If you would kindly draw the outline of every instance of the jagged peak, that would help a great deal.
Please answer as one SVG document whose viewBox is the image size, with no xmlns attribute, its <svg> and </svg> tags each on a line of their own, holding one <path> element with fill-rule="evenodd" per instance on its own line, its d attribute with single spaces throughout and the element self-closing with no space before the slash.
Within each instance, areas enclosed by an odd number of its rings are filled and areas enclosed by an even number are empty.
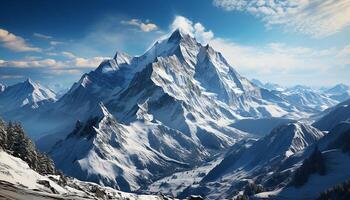
<svg viewBox="0 0 350 200">
<path fill-rule="evenodd" d="M 133 57 L 124 52 L 118 51 L 115 54 L 115 56 L 113 58 L 116 62 L 118 65 L 123 64 L 130 64 L 132 58 Z"/>
<path fill-rule="evenodd" d="M 286 145 L 288 144 L 288 149 L 286 152 L 286 156 L 290 156 L 296 152 L 301 150 L 313 143 L 319 139 L 324 136 L 323 132 L 309 125 L 299 122 L 290 122 L 292 123 L 285 124 L 278 127 L 272 130 L 270 134 L 266 137 L 270 144 L 278 142 L 278 145 L 281 145 L 282 143 Z"/>
<path fill-rule="evenodd" d="M 183 38 L 185 34 L 179 29 L 175 29 L 168 39 L 169 42 L 179 41 Z"/>
<path fill-rule="evenodd" d="M 34 89 L 36 88 L 37 85 L 38 87 L 38 84 L 34 82 L 31 78 L 27 78 L 26 80 L 22 82 L 23 85 L 28 86 Z M 19 84 L 21 84 L 20 82 Z"/>
<path fill-rule="evenodd" d="M 149 99 L 147 99 L 144 103 L 138 104 L 139 109 L 138 110 L 136 114 L 136 118 L 140 120 L 147 121 L 153 121 L 153 115 L 148 113 L 148 103 Z"/>
<path fill-rule="evenodd" d="M 104 102 L 100 102 L 99 104 L 99 108 L 101 112 L 100 115 L 101 113 L 103 117 L 111 117 L 112 116 L 108 110 L 103 103 Z"/>
<path fill-rule="evenodd" d="M 0 93 L 4 91 L 5 91 L 5 90 L 7 86 L 4 84 L 0 83 Z"/>
</svg>

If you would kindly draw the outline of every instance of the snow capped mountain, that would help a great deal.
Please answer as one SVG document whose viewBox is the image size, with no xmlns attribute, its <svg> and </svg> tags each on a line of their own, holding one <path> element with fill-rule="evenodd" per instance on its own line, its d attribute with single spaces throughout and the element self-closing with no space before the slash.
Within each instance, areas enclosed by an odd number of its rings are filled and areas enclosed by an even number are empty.
<svg viewBox="0 0 350 200">
<path fill-rule="evenodd" d="M 333 87 L 325 91 L 328 94 L 341 94 L 349 91 L 350 89 L 350 87 L 348 85 L 342 84 L 338 84 Z"/>
<path fill-rule="evenodd" d="M 250 135 L 230 126 L 237 120 L 248 118 L 283 117 L 298 118 L 307 116 L 313 112 L 297 104 L 292 104 L 285 98 L 265 89 L 258 87 L 236 72 L 227 62 L 221 54 L 208 45 L 204 47 L 192 37 L 176 29 L 169 37 L 157 42 L 141 56 L 133 57 L 119 51 L 112 59 L 104 60 L 95 70 L 83 75 L 58 101 L 37 110 L 24 125 L 37 124 L 31 129 L 41 134 L 54 133 L 38 141 L 39 147 L 49 148 L 60 139 L 63 139 L 53 147 L 50 152 L 59 169 L 72 176 L 128 191 L 135 190 L 172 173 L 201 164 L 218 153 L 221 153 L 237 141 Z M 307 137 L 309 132 L 316 134 L 315 130 L 296 124 L 283 139 L 287 140 L 265 145 L 272 146 L 282 143 L 286 146 L 270 150 L 272 158 L 277 151 L 281 157 L 288 156 L 306 146 L 317 137 Z M 297 136 L 294 142 L 293 132 Z M 266 159 L 260 161 L 266 164 Z M 33 122 L 40 119 L 40 123 Z"/>
<path fill-rule="evenodd" d="M 261 88 L 263 88 L 271 91 L 273 90 L 277 91 L 281 91 L 285 90 L 285 88 L 275 83 L 269 83 L 271 82 L 263 83 L 259 80 L 257 79 L 252 79 L 251 82 L 257 86 Z"/>
<path fill-rule="evenodd" d="M 315 109 L 319 111 L 322 111 L 337 104 L 339 102 L 323 94 L 322 94 L 317 91 L 305 86 L 298 85 L 287 89 L 282 92 L 281 97 L 284 98 L 294 105 L 299 105 L 302 107 Z"/>
<path fill-rule="evenodd" d="M 228 64 L 221 54 L 208 46 L 203 46 L 190 36 L 177 30 L 167 38 L 155 43 L 144 55 L 137 57 L 131 57 L 119 51 L 113 59 L 103 61 L 96 70 L 84 75 L 65 95 L 49 108 L 48 112 L 52 117 L 62 116 L 66 122 L 71 124 L 78 119 L 82 121 L 71 134 L 67 135 L 71 131 L 61 134 L 62 141 L 52 149 L 50 153 L 60 169 L 73 176 L 126 190 L 134 190 L 155 179 L 163 177 L 174 170 L 172 166 L 176 165 L 178 169 L 202 163 L 213 155 L 222 151 L 239 139 L 248 135 L 229 126 L 233 121 L 246 117 L 295 115 L 299 116 L 300 112 L 297 108 L 266 90 L 257 87 L 241 76 Z M 97 167 L 98 163 L 105 163 L 107 168 Z M 46 138 L 38 143 L 47 143 L 48 139 Z M 104 106 L 100 105 L 102 101 Z"/>
<path fill-rule="evenodd" d="M 309 87 L 301 85 L 297 85 L 292 87 L 283 87 L 277 84 L 273 83 L 263 83 L 256 79 L 252 79 L 252 82 L 257 86 L 268 90 L 274 93 L 274 94 L 287 101 L 291 104 L 295 106 L 300 107 L 298 108 L 307 112 L 317 112 L 322 111 L 339 103 L 341 98 L 346 98 L 346 93 L 341 93 L 333 94 L 322 91 L 315 90 Z M 339 85 L 330 91 L 337 92 L 344 91 L 346 85 Z"/>
<path fill-rule="evenodd" d="M 17 110 L 23 107 L 28 107 L 34 109 L 38 108 L 42 104 L 46 102 L 52 102 L 56 101 L 56 97 L 54 92 L 47 88 L 39 84 L 34 82 L 30 78 L 25 81 L 11 86 L 6 87 L 4 91 L 0 93 L 0 103 L 1 113 L 5 113 L 9 111 Z"/>
<path fill-rule="evenodd" d="M 235 190 L 240 190 L 250 180 L 267 180 L 269 176 L 273 175 L 274 171 L 280 167 L 284 160 L 303 150 L 317 141 L 324 135 L 322 132 L 311 126 L 300 123 L 291 123 L 273 129 L 270 134 L 259 140 L 247 148 L 242 148 L 234 151 L 230 151 L 223 160 L 206 175 L 198 185 L 194 185 L 183 192 L 183 196 L 189 193 L 200 194 L 212 199 L 223 198 L 227 198 L 231 197 Z"/>
<path fill-rule="evenodd" d="M 295 118 L 310 115 L 298 107 L 264 89 L 259 88 L 237 73 L 226 61 L 220 53 L 208 46 L 203 46 L 192 37 L 176 29 L 169 37 L 157 42 L 141 56 L 131 57 L 124 53 L 119 52 L 111 59 L 103 61 L 96 70 L 83 75 L 80 80 L 73 85 L 70 90 L 51 107 L 44 111 L 45 117 L 54 120 L 59 116 L 65 119 L 70 119 L 64 127 L 71 127 L 76 120 L 86 121 L 94 113 L 98 113 L 98 102 L 103 102 L 110 112 L 122 123 L 129 123 L 137 119 L 136 113 L 141 105 L 147 101 L 149 114 L 153 116 L 154 120 L 158 120 L 167 126 L 193 135 L 199 130 L 204 130 L 208 132 L 221 132 L 222 127 L 226 127 L 234 121 L 243 118 L 278 117 L 282 116 Z"/>
<path fill-rule="evenodd" d="M 342 84 L 337 84 L 337 85 L 325 91 L 325 95 L 326 94 L 331 98 L 336 100 L 340 102 L 344 101 L 350 98 L 350 87 L 348 85 Z"/>
</svg>

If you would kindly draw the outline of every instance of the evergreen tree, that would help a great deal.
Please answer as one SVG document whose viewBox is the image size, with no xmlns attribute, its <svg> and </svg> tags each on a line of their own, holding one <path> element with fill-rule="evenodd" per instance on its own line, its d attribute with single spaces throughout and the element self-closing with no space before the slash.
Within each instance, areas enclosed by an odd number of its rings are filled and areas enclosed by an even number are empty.
<svg viewBox="0 0 350 200">
<path fill-rule="evenodd" d="M 25 133 L 21 125 L 18 123 L 9 122 L 7 125 L 0 119 L 0 148 L 1 148 L 10 154 L 21 159 L 27 163 L 29 167 L 41 174 L 56 174 L 57 172 L 54 167 L 53 161 L 46 155 L 39 152 L 36 148 L 34 144 L 31 140 Z"/>
<path fill-rule="evenodd" d="M 310 157 L 304 160 L 303 163 L 300 168 L 295 171 L 294 177 L 291 183 L 295 186 L 299 187 L 306 183 L 309 177 L 312 173 L 317 173 L 321 175 L 325 175 L 326 171 L 325 160 L 322 154 L 319 150 L 317 146 L 316 146 L 313 152 L 310 156 Z"/>
<path fill-rule="evenodd" d="M 5 124 L 3 120 L 0 117 L 0 148 L 3 149 L 7 149 L 7 136 L 5 128 Z"/>
</svg>

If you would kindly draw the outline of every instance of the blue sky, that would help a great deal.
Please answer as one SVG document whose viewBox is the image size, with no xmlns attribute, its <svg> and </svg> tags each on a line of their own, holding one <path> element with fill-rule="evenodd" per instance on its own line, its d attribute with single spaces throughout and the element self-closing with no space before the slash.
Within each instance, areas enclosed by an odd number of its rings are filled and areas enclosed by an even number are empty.
<svg viewBox="0 0 350 200">
<path fill-rule="evenodd" d="M 185 29 L 203 43 L 208 43 L 223 54 L 236 70 L 249 78 L 257 78 L 263 81 L 270 81 L 285 85 L 305 84 L 311 86 L 329 86 L 341 82 L 350 84 L 350 10 L 350 2 L 346 0 L 316 0 L 312 1 L 302 0 L 289 1 L 283 0 L 181 0 L 177 1 L 163 0 L 141 1 L 132 0 L 124 1 L 111 0 L 93 1 L 67 1 L 37 0 L 27 1 L 3 0 L 0 7 L 0 83 L 13 84 L 29 77 L 56 90 L 69 86 L 84 73 L 96 68 L 99 62 L 108 57 L 112 57 L 117 50 L 126 52 L 131 55 L 140 55 L 157 39 L 167 34 L 175 27 Z"/>
</svg>

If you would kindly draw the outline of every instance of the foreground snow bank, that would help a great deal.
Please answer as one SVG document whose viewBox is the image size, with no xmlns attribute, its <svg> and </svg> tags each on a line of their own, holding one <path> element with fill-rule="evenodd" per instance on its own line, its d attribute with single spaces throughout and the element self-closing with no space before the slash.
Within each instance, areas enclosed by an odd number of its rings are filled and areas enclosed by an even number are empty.
<svg viewBox="0 0 350 200">
<path fill-rule="evenodd" d="M 163 197 L 154 195 L 141 195 L 123 192 L 107 187 L 102 187 L 96 184 L 88 182 L 83 182 L 76 179 L 68 178 L 64 182 L 59 182 L 60 178 L 59 176 L 45 175 L 46 176 L 41 175 L 30 168 L 28 164 L 19 158 L 10 155 L 2 150 L 0 150 L 0 185 L 15 187 L 22 191 L 22 190 L 27 191 L 26 194 L 38 193 L 36 195 L 43 197 L 47 196 L 59 198 L 80 199 L 103 199 L 107 198 L 118 199 L 127 199 L 134 200 L 132 199 L 145 200 L 158 200 L 163 199 Z"/>
</svg>

